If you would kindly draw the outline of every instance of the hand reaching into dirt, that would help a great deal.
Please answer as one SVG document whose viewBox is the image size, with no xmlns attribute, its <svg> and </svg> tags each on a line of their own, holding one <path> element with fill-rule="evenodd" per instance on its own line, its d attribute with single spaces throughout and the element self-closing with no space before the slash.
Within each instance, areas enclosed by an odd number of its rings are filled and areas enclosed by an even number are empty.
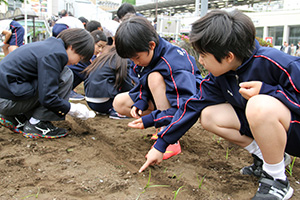
<svg viewBox="0 0 300 200">
<path fill-rule="evenodd" d="M 90 118 L 94 118 L 96 116 L 95 112 L 88 109 L 86 105 L 79 103 L 70 103 L 71 107 L 69 112 L 68 113 L 69 115 L 73 117 L 78 118 L 85 120 L 89 119 Z"/>
<path fill-rule="evenodd" d="M 151 165 L 158 165 L 162 162 L 163 158 L 163 153 L 154 148 L 152 148 L 152 150 L 151 148 L 146 156 L 147 160 L 141 168 L 139 169 L 139 173 L 140 173 L 145 170 L 145 169 Z"/>
<path fill-rule="evenodd" d="M 137 119 L 141 117 L 140 116 L 142 115 L 142 110 L 138 109 L 137 107 L 133 106 L 131 109 L 130 113 L 132 117 Z"/>
<path fill-rule="evenodd" d="M 250 81 L 248 82 L 244 82 L 239 84 L 240 88 L 239 92 L 244 98 L 248 100 L 252 97 L 259 94 L 262 84 L 262 82 L 260 81 Z"/>
<path fill-rule="evenodd" d="M 133 121 L 128 123 L 128 126 L 132 128 L 140 129 L 144 129 L 144 125 L 143 124 L 142 118 L 138 118 L 140 119 L 137 119 Z"/>
</svg>

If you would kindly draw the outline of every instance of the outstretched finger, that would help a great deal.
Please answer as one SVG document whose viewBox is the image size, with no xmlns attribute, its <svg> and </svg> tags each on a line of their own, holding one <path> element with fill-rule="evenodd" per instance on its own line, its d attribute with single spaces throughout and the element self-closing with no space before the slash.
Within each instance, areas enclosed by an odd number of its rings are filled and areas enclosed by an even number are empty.
<svg viewBox="0 0 300 200">
<path fill-rule="evenodd" d="M 147 160 L 139 170 L 139 173 L 143 172 L 144 170 L 152 164 L 151 162 Z"/>
</svg>

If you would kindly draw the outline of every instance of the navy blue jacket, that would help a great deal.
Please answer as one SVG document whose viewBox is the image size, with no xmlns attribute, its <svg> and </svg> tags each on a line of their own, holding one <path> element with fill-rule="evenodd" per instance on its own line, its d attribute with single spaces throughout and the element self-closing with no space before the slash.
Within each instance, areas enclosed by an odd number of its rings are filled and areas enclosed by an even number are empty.
<svg viewBox="0 0 300 200">
<path fill-rule="evenodd" d="M 148 108 L 148 101 L 153 99 L 147 83 L 148 75 L 152 72 L 159 72 L 164 78 L 166 85 L 166 95 L 172 108 L 165 110 L 155 110 L 148 115 L 142 117 L 143 123 L 145 128 L 152 126 L 159 127 L 170 124 L 174 114 L 182 103 L 183 103 L 191 96 L 196 93 L 196 76 L 202 78 L 199 70 L 196 65 L 194 57 L 190 56 L 185 50 L 174 45 L 159 37 L 159 43 L 154 50 L 154 55 L 149 65 L 145 67 L 135 65 L 132 69 L 134 72 L 130 73 L 139 78 L 138 84 L 129 92 L 131 98 L 135 103 L 132 105 L 143 111 Z"/>
<path fill-rule="evenodd" d="M 83 62 L 81 61 L 74 65 L 67 65 L 73 72 L 75 74 L 82 80 L 80 81 L 84 81 L 86 77 L 85 78 L 86 74 L 81 72 L 83 71 L 83 70 L 89 66 L 96 57 L 94 54 L 91 59 L 89 61 L 85 62 Z"/>
<path fill-rule="evenodd" d="M 39 102 L 45 107 L 60 116 L 67 114 L 70 109 L 70 102 L 59 97 L 57 93 L 59 86 L 59 80 L 60 74 L 68 61 L 68 58 L 63 40 L 52 37 L 44 41 L 27 44 L 18 48 L 6 56 L 0 63 L 0 98 L 8 99 L 16 101 L 29 99 L 37 94 L 39 95 Z"/>
<path fill-rule="evenodd" d="M 232 105 L 239 116 L 245 116 L 245 109 L 247 102 L 247 100 L 243 98 L 239 92 L 239 82 L 256 81 L 260 81 L 263 83 L 259 94 L 264 94 L 272 96 L 278 99 L 288 107 L 293 112 L 300 116 L 300 58 L 298 57 L 291 56 L 273 48 L 259 46 L 258 42 L 256 40 L 256 47 L 252 56 L 238 67 L 236 71 L 230 71 L 220 76 L 216 77 L 210 74 L 199 84 L 197 94 L 189 98 L 178 110 L 169 126 L 159 133 L 159 137 L 154 147 L 164 153 L 167 146 L 176 142 L 185 132 L 189 130 L 198 119 L 203 109 L 208 106 L 219 104 L 227 102 Z"/>
<path fill-rule="evenodd" d="M 129 75 L 126 76 L 128 77 L 124 81 L 121 87 L 117 88 L 115 87 L 116 77 L 115 66 L 115 62 L 114 59 L 111 63 L 111 67 L 108 60 L 102 67 L 98 67 L 88 75 L 84 82 L 85 94 L 87 97 L 98 98 L 113 98 L 118 94 L 122 92 L 126 92 L 133 88 L 133 84 Z"/>
</svg>

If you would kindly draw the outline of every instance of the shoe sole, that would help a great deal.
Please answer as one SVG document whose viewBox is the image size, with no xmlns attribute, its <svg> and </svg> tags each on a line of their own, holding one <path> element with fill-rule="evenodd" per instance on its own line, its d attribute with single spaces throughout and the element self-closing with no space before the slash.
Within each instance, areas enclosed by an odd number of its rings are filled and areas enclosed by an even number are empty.
<svg viewBox="0 0 300 200">
<path fill-rule="evenodd" d="M 293 194 L 294 190 L 292 187 L 290 187 L 287 193 L 283 198 L 283 200 L 287 200 L 291 198 Z"/>
<path fill-rule="evenodd" d="M 69 98 L 70 101 L 80 101 L 86 99 L 84 98 L 79 98 L 81 99 L 77 98 Z"/>
<path fill-rule="evenodd" d="M 120 118 L 122 117 L 109 116 L 109 118 L 114 119 L 130 119 L 128 117 Z"/>
<path fill-rule="evenodd" d="M 27 133 L 23 132 L 23 136 L 26 138 L 36 139 L 37 138 L 53 139 L 61 138 L 66 136 L 68 133 L 62 134 L 64 135 L 55 136 L 51 136 L 43 135 L 35 133 Z"/>
<path fill-rule="evenodd" d="M 21 133 L 22 135 L 23 131 L 17 128 L 13 123 L 8 120 L 5 120 L 7 119 L 1 117 L 0 120 L 0 125 L 1 125 L 9 129 L 15 133 Z"/>
</svg>

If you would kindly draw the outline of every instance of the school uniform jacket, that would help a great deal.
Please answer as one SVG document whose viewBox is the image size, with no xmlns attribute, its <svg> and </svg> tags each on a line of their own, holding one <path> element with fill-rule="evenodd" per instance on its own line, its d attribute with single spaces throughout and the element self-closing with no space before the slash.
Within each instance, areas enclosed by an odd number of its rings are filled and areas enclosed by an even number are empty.
<svg viewBox="0 0 300 200">
<path fill-rule="evenodd" d="M 188 54 L 185 50 L 174 45 L 159 37 L 159 43 L 154 50 L 154 55 L 149 65 L 145 67 L 135 65 L 132 69 L 134 72 L 130 73 L 139 78 L 139 82 L 129 93 L 131 98 L 135 103 L 132 105 L 143 111 L 148 108 L 148 101 L 153 99 L 147 83 L 148 75 L 152 72 L 159 72 L 164 78 L 166 86 L 166 95 L 172 108 L 165 110 L 155 110 L 148 115 L 142 117 L 143 123 L 145 128 L 152 126 L 159 127 L 169 124 L 172 119 L 174 114 L 182 103 L 183 103 L 191 96 L 196 93 L 196 76 L 201 77 L 200 72 L 197 67 L 194 58 Z"/>
<path fill-rule="evenodd" d="M 63 40 L 51 37 L 44 41 L 31 43 L 21 46 L 6 56 L 0 63 L 0 98 L 8 99 L 16 101 L 25 100 L 30 98 L 38 94 L 40 104 L 60 116 L 67 114 L 70 109 L 70 102 L 59 97 L 57 93 L 59 86 L 59 80 L 60 74 L 68 61 L 68 58 Z"/>
<path fill-rule="evenodd" d="M 116 78 L 116 71 L 115 66 L 116 68 L 115 60 L 112 60 L 111 65 L 111 67 L 109 63 L 111 61 L 107 61 L 101 68 L 99 67 L 90 73 L 84 82 L 85 94 L 87 97 L 98 98 L 113 98 L 118 94 L 122 92 L 126 92 L 133 88 L 133 84 L 129 75 L 127 75 L 127 77 L 124 81 L 121 87 L 116 88 L 115 86 Z"/>
<path fill-rule="evenodd" d="M 300 116 L 300 58 L 288 55 L 276 49 L 267 47 L 261 47 L 256 40 L 255 48 L 253 55 L 239 66 L 236 71 L 230 71 L 220 76 L 216 77 L 211 74 L 204 78 L 198 87 L 197 94 L 191 97 L 183 104 L 175 115 L 169 126 L 159 133 L 159 137 L 154 147 L 164 153 L 167 146 L 176 142 L 185 132 L 189 130 L 198 119 L 203 109 L 208 106 L 219 104 L 227 102 L 231 104 L 237 113 L 238 116 L 245 116 L 245 109 L 247 102 L 247 100 L 243 98 L 239 92 L 239 83 L 250 81 L 260 81 L 263 83 L 259 94 L 264 94 L 272 96 L 278 99 L 288 107 L 293 112 Z"/>
<path fill-rule="evenodd" d="M 81 61 L 74 65 L 68 65 L 68 66 L 72 71 L 75 74 L 83 81 L 85 80 L 86 76 L 86 74 L 81 72 L 83 71 L 83 70 L 89 66 L 96 57 L 96 55 L 93 55 L 91 59 L 89 61 L 85 62 L 83 62 Z"/>
</svg>

